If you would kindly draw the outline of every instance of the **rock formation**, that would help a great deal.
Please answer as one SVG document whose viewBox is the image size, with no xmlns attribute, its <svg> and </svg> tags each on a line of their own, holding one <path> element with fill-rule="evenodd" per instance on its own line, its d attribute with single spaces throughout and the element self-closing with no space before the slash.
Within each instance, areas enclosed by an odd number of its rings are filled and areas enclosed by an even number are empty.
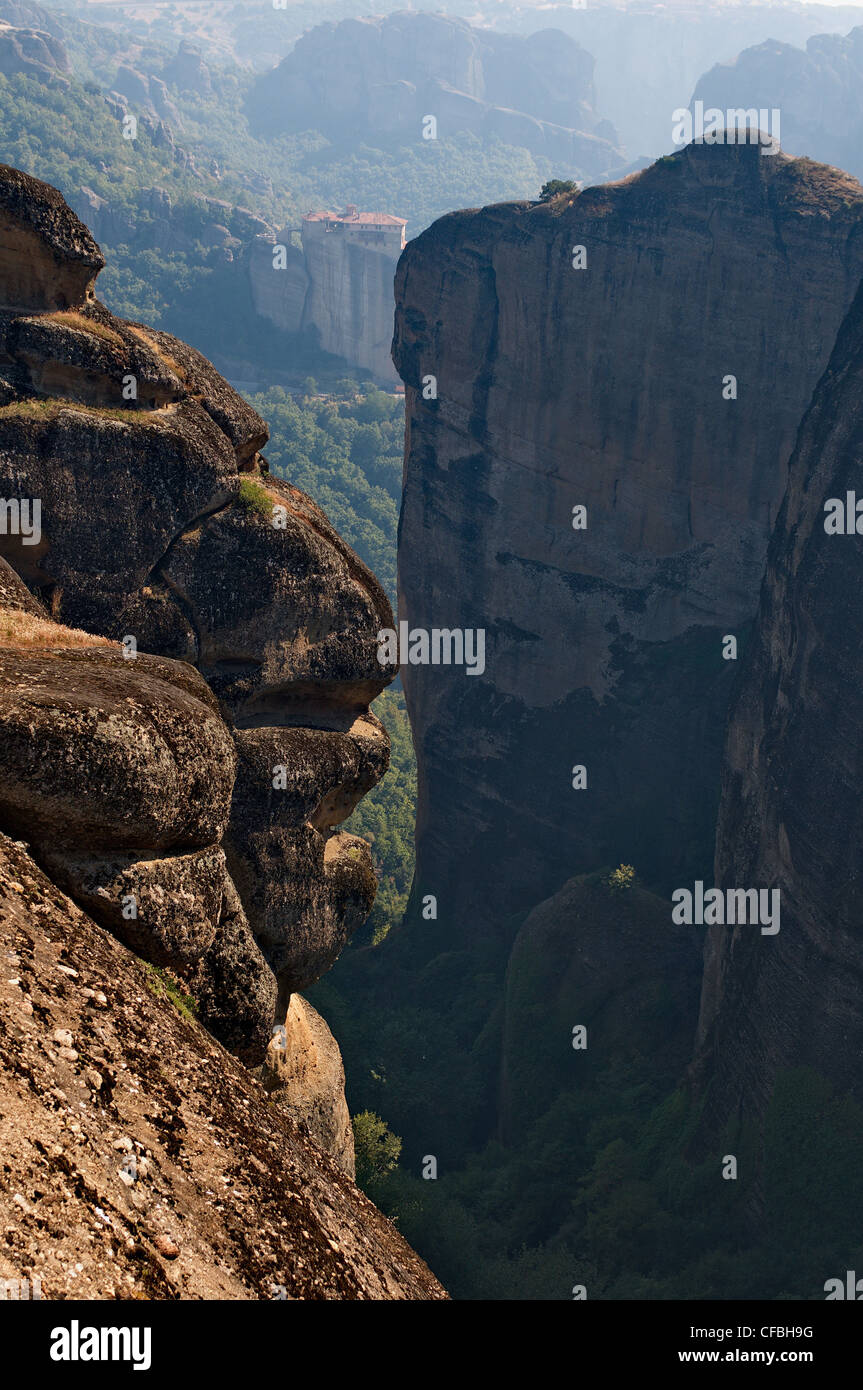
<svg viewBox="0 0 863 1390">
<path fill-rule="evenodd" d="M 128 101 L 136 108 L 143 108 L 150 118 L 169 123 L 174 130 L 183 130 L 183 124 L 180 114 L 173 101 L 169 98 L 165 81 L 153 74 L 144 73 L 126 64 L 120 64 L 115 74 L 113 94 L 124 104 Z"/>
<path fill-rule="evenodd" d="M 858 177 L 863 177 L 863 26 L 852 29 L 845 38 L 837 34 L 819 34 L 808 39 L 805 50 L 773 39 L 743 50 L 733 62 L 715 64 L 698 82 L 692 98 L 723 110 L 739 108 L 778 108 L 781 112 L 782 144 L 786 150 L 841 167 Z"/>
<path fill-rule="evenodd" d="M 594 110 L 591 56 L 560 30 L 544 30 L 525 38 L 472 28 L 467 22 L 441 15 L 405 12 L 318 25 L 304 35 L 276 68 L 258 78 L 247 102 L 251 127 L 260 135 L 317 130 L 335 139 L 421 139 L 423 119 L 434 114 L 439 138 L 465 130 L 550 157 L 570 175 L 595 175 L 622 162 L 614 131 Z"/>
<path fill-rule="evenodd" d="M 354 1147 L 352 1126 L 344 1094 L 344 1070 L 340 1052 L 326 1023 L 308 1001 L 295 993 L 290 1000 L 283 1033 L 278 1032 L 272 1038 L 268 1052 L 264 1083 L 274 1101 L 284 1106 L 294 1121 L 353 1178 L 354 1174 Z"/>
<path fill-rule="evenodd" d="M 311 333 L 320 348 L 370 373 L 376 380 L 391 386 L 396 380 L 391 358 L 394 276 L 397 263 L 405 244 L 405 219 L 386 213 L 363 213 L 352 204 L 344 213 L 314 212 L 302 218 L 302 250 L 290 244 L 290 230 L 256 238 L 248 258 L 249 279 L 255 311 L 288 334 Z"/>
<path fill-rule="evenodd" d="M 269 1102 L 261 1085 L 190 1016 L 163 981 L 58 890 L 21 845 L 0 834 L 0 1044 L 3 1249 L 0 1253 L 0 1279 L 40 1279 L 43 1299 L 439 1299 L 444 1291 L 404 1240 L 349 1179 L 293 1122 L 287 1108 Z"/>
<path fill-rule="evenodd" d="M 687 105 L 696 84 L 708 67 L 718 61 L 730 64 L 742 49 L 771 40 L 801 46 L 813 35 L 827 31 L 843 33 L 860 20 L 855 5 L 826 5 L 819 3 L 780 4 L 750 0 L 744 6 L 733 0 L 677 0 L 671 5 L 659 0 L 639 0 L 638 4 L 591 4 L 555 7 L 554 22 L 593 56 L 597 105 L 614 126 L 630 157 L 659 156 L 672 149 L 672 112 Z M 533 30 L 539 18 L 532 6 L 511 12 L 510 26 L 521 32 Z M 818 153 L 789 146 L 796 153 Z"/>
<path fill-rule="evenodd" d="M 516 935 L 507 966 L 502 1034 L 499 1127 L 502 1139 L 512 1144 L 548 1113 L 560 1097 L 583 1096 L 617 1065 L 631 1084 L 634 1075 L 660 1099 L 675 1086 L 690 1058 L 701 962 L 699 944 L 690 927 L 670 927 L 668 903 L 636 886 L 616 892 L 602 876 L 576 877 L 530 913 Z M 576 1029 L 585 1030 L 582 1039 L 574 1039 Z"/>
<path fill-rule="evenodd" d="M 863 291 L 857 295 L 802 427 L 791 462 L 788 491 L 771 544 L 759 615 L 729 725 L 716 851 L 715 882 L 721 886 L 757 885 L 781 890 L 781 928 L 777 935 L 764 935 L 755 927 L 713 928 L 708 936 L 695 1080 L 705 1099 L 704 1133 L 739 1137 L 747 1127 L 760 1127 L 779 1083 L 801 1067 L 828 1081 L 840 1095 L 863 1105 L 863 1015 L 860 1004 L 861 943 L 859 779 L 863 770 L 863 713 L 858 676 L 862 559 L 855 512 L 863 429 Z M 831 498 L 852 512 L 852 528 L 828 531 Z"/>
<path fill-rule="evenodd" d="M 16 576 L 2 560 L 4 576 L 0 678 L 0 733 L 9 776 L 0 795 L 0 824 L 27 843 L 55 883 L 65 888 L 95 919 L 147 961 L 176 969 L 195 981 L 202 1021 L 244 1061 L 257 1066 L 268 1044 L 276 1007 L 276 983 L 251 933 L 226 867 L 221 840 L 229 818 L 236 762 L 233 739 L 204 680 L 187 665 L 142 654 L 130 662 L 118 646 L 56 624 L 14 592 Z"/>
<path fill-rule="evenodd" d="M 20 74 L 45 80 L 56 80 L 58 75 L 69 74 L 71 67 L 67 52 L 62 41 L 50 33 L 34 28 L 17 28 L 0 18 L 0 73 L 6 76 Z"/>
<path fill-rule="evenodd" d="M 163 72 L 164 80 L 173 85 L 181 92 L 194 93 L 200 96 L 208 96 L 212 94 L 212 84 L 209 70 L 201 55 L 200 50 L 189 40 L 181 39 L 176 55 L 166 66 Z"/>
<path fill-rule="evenodd" d="M 863 271 L 863 191 L 852 178 L 810 162 L 760 154 L 756 145 L 692 146 L 629 179 L 538 205 L 505 205 L 449 215 L 410 243 L 398 267 L 395 360 L 407 388 L 406 478 L 400 530 L 400 616 L 414 629 L 486 629 L 486 672 L 471 679 L 462 666 L 406 665 L 402 670 L 420 766 L 416 890 L 406 927 L 423 956 L 486 933 L 506 937 L 506 920 L 558 889 L 571 874 L 627 861 L 662 894 L 711 868 L 724 717 L 736 663 L 722 658 L 726 635 L 742 646 L 757 605 L 767 543 L 778 512 L 796 431 Z M 434 932 L 420 920 L 421 897 L 438 898 Z M 421 388 L 435 378 L 436 400 Z"/>
<path fill-rule="evenodd" d="M 95 299 L 94 280 L 104 261 L 96 243 L 54 189 L 0 165 L 0 682 L 0 743 L 10 775 L 0 792 L 0 826 L 9 855 L 25 863 L 36 919 L 15 923 L 50 947 L 38 902 L 46 892 L 63 909 L 67 947 L 76 952 L 105 930 L 159 972 L 168 990 L 188 991 L 199 1023 L 251 1069 L 263 1062 L 275 1024 L 284 1042 L 263 1073 L 286 1110 L 352 1174 L 353 1152 L 337 1049 L 323 1021 L 293 995 L 328 969 L 371 907 L 376 887 L 368 846 L 338 827 L 388 766 L 388 739 L 368 705 L 392 676 L 377 661 L 377 631 L 393 621 L 383 590 L 308 497 L 266 472 L 266 425 L 197 352 L 168 335 L 117 319 Z M 350 1254 L 341 1274 L 311 1265 L 311 1284 L 293 1274 L 302 1297 L 318 1284 L 326 1296 L 410 1296 L 433 1285 L 401 1271 L 397 1240 L 373 1276 Z M 224 1090 L 231 1127 L 251 1094 L 231 1071 Z M 133 979 L 131 957 L 104 937 L 99 956 L 114 950 L 120 978 Z M 207 1285 L 193 1279 L 187 1290 L 198 1296 Z M 248 1268 L 236 1289 L 253 1287 Z"/>
</svg>

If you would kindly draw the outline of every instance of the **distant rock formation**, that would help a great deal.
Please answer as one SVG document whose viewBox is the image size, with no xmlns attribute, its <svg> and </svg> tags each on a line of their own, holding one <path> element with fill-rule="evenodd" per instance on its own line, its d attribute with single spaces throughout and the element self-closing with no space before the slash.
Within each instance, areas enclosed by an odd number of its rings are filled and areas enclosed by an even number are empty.
<svg viewBox="0 0 863 1390">
<path fill-rule="evenodd" d="M 623 162 L 613 128 L 595 112 L 592 80 L 593 60 L 575 41 L 559 30 L 544 30 L 524 38 L 473 28 L 464 21 L 436 14 L 401 12 L 383 18 L 372 17 L 322 24 L 307 32 L 276 68 L 258 78 L 247 100 L 251 127 L 260 135 L 317 130 L 339 141 L 379 137 L 421 140 L 423 119 L 434 115 L 439 137 L 465 130 L 549 157 L 568 175 L 596 175 Z"/>
<path fill-rule="evenodd" d="M 250 1068 L 262 1064 L 274 1025 L 285 1018 L 283 1054 L 264 1070 L 284 1106 L 352 1173 L 353 1154 L 337 1048 L 322 1019 L 290 997 L 328 969 L 371 907 L 377 887 L 368 845 L 338 827 L 388 767 L 389 739 L 368 705 L 392 676 L 377 661 L 377 631 L 393 621 L 384 591 L 308 497 L 270 476 L 261 454 L 267 426 L 198 353 L 170 335 L 117 319 L 96 300 L 94 281 L 104 262 L 98 245 L 54 188 L 0 165 L 0 652 L 0 745 L 10 775 L 0 791 L 0 829 L 20 838 L 42 870 L 98 924 L 191 991 L 201 1023 Z M 400 1288 L 385 1271 L 379 1288 Z"/>
<path fill-rule="evenodd" d="M 168 122 L 177 130 L 183 130 L 183 123 L 177 108 L 168 95 L 165 81 L 153 74 L 144 73 L 125 63 L 118 66 L 114 82 L 114 88 L 119 95 L 150 112 L 160 120 Z"/>
<path fill-rule="evenodd" d="M 0 73 L 6 76 L 18 74 L 52 80 L 58 76 L 69 73 L 71 69 L 67 51 L 61 40 L 50 33 L 42 30 L 14 27 L 4 19 L 0 19 Z"/>
<path fill-rule="evenodd" d="M 416 887 L 405 929 L 422 955 L 505 933 L 507 919 L 554 892 L 571 875 L 622 862 L 634 864 L 646 885 L 664 893 L 711 869 L 724 720 L 736 663 L 723 658 L 724 636 L 735 636 L 742 649 L 757 606 L 768 540 L 781 503 L 796 430 L 863 272 L 863 188 L 840 172 L 745 146 L 693 145 L 623 182 L 561 197 L 547 205 L 506 205 L 449 215 L 410 243 L 398 267 L 395 357 L 407 396 L 406 466 L 399 553 L 400 617 L 417 629 L 486 629 L 486 672 L 473 679 L 456 666 L 406 665 L 402 671 L 420 767 Z M 426 930 L 419 911 L 428 893 L 438 899 L 435 931 Z M 431 373 L 438 399 L 421 390 Z"/>
<path fill-rule="evenodd" d="M 672 150 L 673 111 L 687 105 L 696 83 L 709 66 L 719 60 L 729 63 L 743 48 L 775 39 L 788 44 L 804 44 L 813 35 L 827 31 L 843 33 L 859 21 L 859 10 L 853 4 L 839 5 L 816 3 L 777 4 L 769 0 L 675 0 L 672 5 L 659 0 L 641 0 L 636 4 L 598 4 L 588 1 L 585 5 L 557 3 L 552 9 L 523 6 L 510 12 L 508 28 L 528 33 L 540 23 L 554 23 L 593 55 L 597 106 L 613 124 L 630 160 L 643 156 L 655 158 Z M 793 153 L 809 152 L 788 146 Z"/>
<path fill-rule="evenodd" d="M 807 156 L 842 168 L 863 178 L 863 25 L 846 35 L 820 34 L 809 39 L 804 50 L 772 40 L 744 50 L 733 62 L 717 64 L 699 80 L 692 99 L 720 109 L 778 108 L 781 113 L 781 143 L 788 153 Z"/>
<path fill-rule="evenodd" d="M 175 203 L 166 189 L 157 185 L 141 188 L 137 194 L 137 208 L 131 211 L 124 204 L 114 204 L 87 185 L 82 185 L 69 195 L 69 204 L 100 242 L 121 243 L 139 250 L 158 248 L 162 251 L 190 252 L 200 246 L 209 264 L 241 263 L 258 238 L 272 242 L 276 233 L 266 220 L 245 207 L 201 193 L 193 195 L 192 199 Z M 270 288 L 276 291 L 281 282 L 274 279 Z M 183 152 L 175 146 L 175 154 Z M 244 266 L 238 273 L 245 275 Z"/>
<path fill-rule="evenodd" d="M 54 9 L 49 9 L 28 0 L 0 0 L 0 19 L 14 28 L 32 29 L 49 34 L 56 39 L 62 38 L 64 28 L 61 13 Z"/>
<path fill-rule="evenodd" d="M 256 238 L 247 261 L 255 311 L 289 334 L 312 332 L 321 348 L 372 374 L 377 381 L 391 385 L 397 380 L 391 358 L 394 304 L 393 284 L 397 262 L 405 245 L 405 219 L 390 214 L 362 212 L 352 205 L 342 213 L 314 212 L 302 218 L 302 250 L 290 244 L 290 232 Z"/>
<path fill-rule="evenodd" d="M 189 92 L 202 96 L 209 96 L 212 92 L 212 84 L 209 70 L 201 55 L 200 51 L 190 40 L 182 39 L 179 44 L 177 53 L 164 69 L 162 74 L 164 81 L 173 85 L 181 92 Z"/>
</svg>

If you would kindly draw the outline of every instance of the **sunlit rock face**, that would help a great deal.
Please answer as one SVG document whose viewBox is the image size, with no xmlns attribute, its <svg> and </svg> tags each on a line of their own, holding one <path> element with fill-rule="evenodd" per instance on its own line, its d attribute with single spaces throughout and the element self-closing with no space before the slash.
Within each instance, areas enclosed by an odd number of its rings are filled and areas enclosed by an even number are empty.
<svg viewBox="0 0 863 1390">
<path fill-rule="evenodd" d="M 292 993 L 327 971 L 372 905 L 376 884 L 368 846 L 338 828 L 388 765 L 388 739 L 368 705 L 393 675 L 377 661 L 377 632 L 393 620 L 383 589 L 307 496 L 270 475 L 261 453 L 268 427 L 198 352 L 167 334 L 115 318 L 95 297 L 94 280 L 104 262 L 96 242 L 54 188 L 0 165 L 0 497 L 18 500 L 20 526 L 5 528 L 0 551 L 26 586 L 13 603 L 36 603 L 32 621 L 82 632 L 96 646 L 55 653 L 70 638 L 45 636 L 38 650 L 20 650 L 20 621 L 3 660 L 4 736 L 23 772 L 17 798 L 6 801 L 2 828 L 25 837 L 48 870 L 88 911 L 149 960 L 194 972 L 214 1030 L 251 1066 L 262 1059 L 273 1024 L 284 1020 Z M 42 751 L 50 742 L 64 776 L 50 787 Z M 121 904 L 131 893 L 142 905 L 138 920 L 123 917 Z"/>
</svg>

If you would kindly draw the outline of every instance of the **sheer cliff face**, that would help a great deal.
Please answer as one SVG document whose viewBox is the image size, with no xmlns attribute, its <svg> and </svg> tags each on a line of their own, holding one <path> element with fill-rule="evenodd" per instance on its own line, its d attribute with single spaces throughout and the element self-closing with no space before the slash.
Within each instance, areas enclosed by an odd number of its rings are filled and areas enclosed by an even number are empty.
<svg viewBox="0 0 863 1390">
<path fill-rule="evenodd" d="M 117 319 L 95 299 L 94 280 L 103 263 L 99 247 L 54 189 L 0 165 L 0 752 L 9 775 L 0 791 L 0 846 L 22 863 L 32 898 L 10 868 L 11 892 L 26 893 L 20 929 L 45 950 L 45 892 L 84 940 L 108 933 L 190 992 L 199 1025 L 250 1069 L 261 1065 L 281 1109 L 353 1176 L 353 1147 L 339 1054 L 323 1020 L 292 995 L 328 970 L 373 903 L 376 885 L 368 846 L 338 827 L 388 767 L 388 739 L 368 705 L 390 677 L 377 661 L 377 632 L 393 620 L 380 585 L 305 494 L 271 477 L 259 450 L 268 436 L 265 424 L 198 353 L 168 335 Z M 382 1241 L 379 1273 L 369 1273 L 358 1249 L 338 1271 L 316 1256 L 324 1296 L 412 1296 L 424 1282 L 399 1273 L 402 1248 Z M 28 990 L 20 1038 L 39 1050 L 43 1014 Z M 231 1132 L 240 1127 L 249 1092 L 226 1082 Z M 87 1029 L 86 1000 L 74 999 L 60 1033 Z M 87 1049 L 62 1045 L 78 1086 L 86 1069 Z M 106 1145 L 116 1112 L 95 1118 L 91 1138 Z M 137 989 L 127 950 L 116 967 L 130 990 Z M 97 1029 L 100 1052 L 118 1069 L 125 1064 Z M 23 1175 L 48 1163 L 16 1150 Z M 300 1297 L 317 1285 L 312 1281 L 294 1280 Z M 6 1110 L 8 1067 L 0 1077 Z M 129 1042 L 121 1022 L 114 1044 Z"/>
<path fill-rule="evenodd" d="M 860 1004 L 863 916 L 860 895 L 863 818 L 859 791 L 863 767 L 863 704 L 859 676 L 863 555 L 861 534 L 829 534 L 825 504 L 836 498 L 844 511 L 859 495 L 863 424 L 863 292 L 856 299 L 803 425 L 791 463 L 789 489 L 771 545 L 759 616 L 729 728 L 716 852 L 716 884 L 771 886 L 781 891 L 781 930 L 765 937 L 755 927 L 714 928 L 708 938 L 696 1076 L 707 1089 L 706 1124 L 715 1130 L 735 1121 L 762 1118 L 780 1073 L 789 1068 L 810 1067 L 859 1102 L 863 1101 L 863 1015 Z"/>
<path fill-rule="evenodd" d="M 406 458 L 400 540 L 400 616 L 414 628 L 486 628 L 486 671 L 473 678 L 457 667 L 407 665 L 403 673 L 419 760 L 418 889 L 438 896 L 440 921 L 482 926 L 535 903 L 574 873 L 622 859 L 663 890 L 710 870 L 724 716 L 736 663 L 722 658 L 724 635 L 744 640 L 757 603 L 768 537 L 777 517 L 796 429 L 863 271 L 863 191 L 853 179 L 807 161 L 761 155 L 756 146 L 692 146 L 631 179 L 542 205 L 506 205 L 446 216 L 408 246 L 399 266 L 394 360 L 407 386 Z M 587 767 L 587 789 L 572 789 L 574 766 Z M 573 529 L 575 507 L 587 508 L 587 529 Z"/>
</svg>

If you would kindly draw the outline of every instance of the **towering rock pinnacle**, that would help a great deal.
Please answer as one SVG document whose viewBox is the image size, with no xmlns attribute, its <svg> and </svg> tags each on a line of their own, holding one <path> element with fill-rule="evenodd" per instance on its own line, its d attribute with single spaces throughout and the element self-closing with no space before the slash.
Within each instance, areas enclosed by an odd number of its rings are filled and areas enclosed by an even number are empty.
<svg viewBox="0 0 863 1390">
<path fill-rule="evenodd" d="M 723 638 L 734 635 L 742 650 L 756 608 L 768 540 L 781 503 L 796 430 L 863 272 L 863 189 L 839 171 L 746 145 L 692 145 L 623 181 L 539 204 L 504 205 L 449 215 L 410 243 L 399 264 L 394 355 L 407 395 L 405 486 L 400 537 L 400 616 L 414 628 L 486 628 L 486 670 L 474 679 L 455 666 L 406 665 L 403 672 L 419 762 L 417 891 L 438 896 L 437 928 L 423 933 L 417 899 L 408 923 L 421 953 L 497 930 L 509 915 L 532 906 L 574 874 L 624 860 L 662 892 L 710 870 L 724 720 L 736 663 L 723 658 Z M 586 788 L 573 788 L 574 767 L 586 768 Z"/>
</svg>

